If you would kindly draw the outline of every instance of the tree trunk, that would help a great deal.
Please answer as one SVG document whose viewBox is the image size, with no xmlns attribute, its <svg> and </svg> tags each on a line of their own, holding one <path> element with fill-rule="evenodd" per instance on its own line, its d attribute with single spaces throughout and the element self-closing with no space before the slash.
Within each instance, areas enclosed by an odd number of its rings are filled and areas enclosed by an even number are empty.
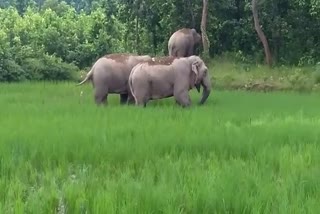
<svg viewBox="0 0 320 214">
<path fill-rule="evenodd" d="M 272 58 L 270 50 L 268 43 L 268 42 L 264 33 L 263 32 L 259 23 L 258 13 L 257 4 L 257 0 L 252 0 L 252 10 L 254 21 L 254 23 L 255 29 L 263 45 L 266 59 L 267 64 L 271 67 L 272 63 Z"/>
<path fill-rule="evenodd" d="M 208 8 L 208 0 L 203 0 L 202 21 L 201 19 L 201 32 L 203 47 L 203 54 L 205 59 L 208 59 L 209 57 L 209 50 L 210 44 L 206 31 L 207 20 Z"/>
</svg>

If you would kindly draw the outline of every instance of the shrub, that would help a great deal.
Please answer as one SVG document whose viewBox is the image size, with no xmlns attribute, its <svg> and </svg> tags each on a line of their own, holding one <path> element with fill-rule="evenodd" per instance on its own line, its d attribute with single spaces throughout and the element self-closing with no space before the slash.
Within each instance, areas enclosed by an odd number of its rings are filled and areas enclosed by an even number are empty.
<svg viewBox="0 0 320 214">
<path fill-rule="evenodd" d="M 312 90 L 313 86 L 312 78 L 311 80 L 307 75 L 303 74 L 302 70 L 300 68 L 297 72 L 296 70 L 295 73 L 289 76 L 289 81 L 291 84 L 293 89 L 299 91 L 308 91 Z"/>
<path fill-rule="evenodd" d="M 3 59 L 0 63 L 0 81 L 13 82 L 25 80 L 27 75 L 26 76 L 26 72 L 22 69 L 20 65 L 18 65 L 15 61 L 7 59 Z"/>
<path fill-rule="evenodd" d="M 76 72 L 79 71 L 78 67 L 73 64 L 69 64 L 64 62 L 59 58 L 53 56 L 47 55 L 43 55 L 43 57 L 39 59 L 33 58 L 31 58 L 25 59 L 23 67 L 27 71 L 29 79 L 36 80 L 72 80 L 76 79 Z"/>
</svg>

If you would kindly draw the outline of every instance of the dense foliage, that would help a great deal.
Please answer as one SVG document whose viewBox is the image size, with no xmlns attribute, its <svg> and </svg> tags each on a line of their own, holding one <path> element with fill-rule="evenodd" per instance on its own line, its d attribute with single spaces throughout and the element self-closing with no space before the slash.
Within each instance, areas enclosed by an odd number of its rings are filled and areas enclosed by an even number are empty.
<svg viewBox="0 0 320 214">
<path fill-rule="evenodd" d="M 72 78 L 74 72 L 92 65 L 93 61 L 98 57 L 105 54 L 115 52 L 134 52 L 146 54 L 159 55 L 167 54 L 167 42 L 170 35 L 180 27 L 194 27 L 200 32 L 200 26 L 202 7 L 202 1 L 190 0 L 105 0 L 68 0 L 64 1 L 54 0 L 0 0 L 0 81 L 16 81 L 26 79 L 44 80 L 51 79 L 59 80 Z M 318 0 L 277 0 L 263 1 L 259 0 L 259 13 L 261 25 L 268 39 L 274 60 L 277 64 L 294 64 L 299 65 L 314 64 L 320 61 L 320 4 Z M 262 46 L 254 29 L 251 8 L 251 0 L 220 0 L 209 2 L 207 29 L 210 42 L 210 56 L 230 53 L 238 59 L 250 62 L 263 62 L 264 55 Z"/>
</svg>

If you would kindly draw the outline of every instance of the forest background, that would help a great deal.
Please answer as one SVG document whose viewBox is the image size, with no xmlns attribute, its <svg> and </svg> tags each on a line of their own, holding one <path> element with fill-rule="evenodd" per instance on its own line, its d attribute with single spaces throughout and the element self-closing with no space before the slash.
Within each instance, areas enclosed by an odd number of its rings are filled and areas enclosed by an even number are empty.
<svg viewBox="0 0 320 214">
<path fill-rule="evenodd" d="M 64 1 L 56 0 L 0 0 L 0 81 L 47 80 L 79 80 L 81 72 L 85 73 L 97 58 L 109 53 L 126 52 L 155 55 L 168 55 L 167 43 L 171 34 L 178 29 L 184 27 L 193 27 L 200 33 L 203 2 L 194 0 L 68 0 Z M 254 26 L 251 0 L 217 0 L 208 2 L 208 10 L 206 28 L 210 44 L 209 48 L 210 64 L 213 72 L 217 71 L 217 75 L 212 78 L 220 80 L 220 86 L 243 87 L 254 86 L 257 81 L 264 82 L 266 86 L 282 88 L 315 89 L 320 80 L 320 0 L 281 0 L 257 1 L 260 26 L 267 39 L 272 57 L 272 68 L 261 68 L 265 63 L 265 52 Z M 198 53 L 203 52 L 200 47 Z"/>
</svg>

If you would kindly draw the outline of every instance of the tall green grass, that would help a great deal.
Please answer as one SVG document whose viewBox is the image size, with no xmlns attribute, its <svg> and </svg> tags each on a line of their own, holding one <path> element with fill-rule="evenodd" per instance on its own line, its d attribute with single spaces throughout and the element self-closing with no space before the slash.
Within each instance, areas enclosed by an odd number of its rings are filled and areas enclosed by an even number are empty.
<svg viewBox="0 0 320 214">
<path fill-rule="evenodd" d="M 98 107 L 94 105 L 91 84 L 75 87 L 73 83 L 25 83 L 21 84 L 0 84 L 0 213 L 178 213 L 317 213 L 320 209 L 320 144 L 320 94 L 300 94 L 289 92 L 262 93 L 233 91 L 213 91 L 207 103 L 203 106 L 194 105 L 190 108 L 183 109 L 176 105 L 172 98 L 150 102 L 146 108 L 119 105 L 119 97 L 114 95 L 109 96 L 109 105 L 105 107 Z M 192 91 L 192 99 L 194 104 L 200 99 L 200 95 Z"/>
<path fill-rule="evenodd" d="M 207 64 L 211 71 L 215 84 L 215 88 L 224 89 L 242 89 L 260 91 L 266 90 L 270 91 L 290 91 L 305 92 L 320 91 L 320 64 L 312 66 L 277 66 L 270 69 L 267 65 L 253 64 L 252 61 L 235 60 L 229 57 L 222 56 L 220 57 L 216 57 Z"/>
</svg>

